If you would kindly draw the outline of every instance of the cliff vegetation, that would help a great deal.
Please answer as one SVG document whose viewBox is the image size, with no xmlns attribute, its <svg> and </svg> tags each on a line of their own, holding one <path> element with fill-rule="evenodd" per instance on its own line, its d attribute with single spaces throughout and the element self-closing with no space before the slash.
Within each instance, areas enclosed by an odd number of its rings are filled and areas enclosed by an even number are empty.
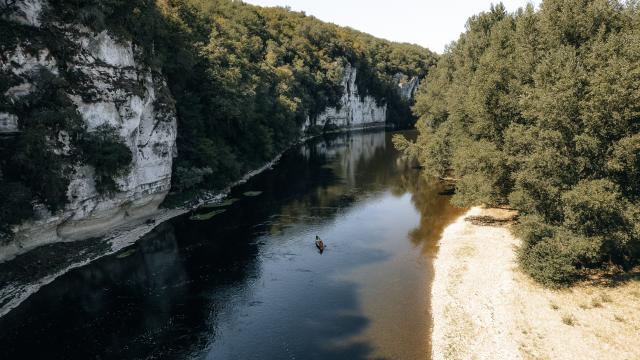
<svg viewBox="0 0 640 360">
<path fill-rule="evenodd" d="M 34 73 L 16 74 L 8 58 L 1 59 L 5 65 L 0 76 L 0 111 L 17 116 L 18 130 L 2 140 L 0 166 L 0 228 L 5 230 L 33 216 L 35 206 L 43 204 L 51 212 L 59 210 L 69 201 L 67 192 L 72 172 L 80 165 L 88 164 L 94 166 L 96 188 L 105 194 L 118 190 L 116 180 L 130 166 L 131 154 L 115 130 L 104 127 L 88 131 L 73 97 L 92 102 L 92 92 L 81 72 L 76 71 L 78 43 L 69 40 L 70 35 L 79 31 L 106 32 L 123 44 L 132 43 L 137 63 L 149 67 L 156 77 L 165 78 L 169 88 L 157 95 L 155 108 L 176 108 L 178 122 L 177 157 L 173 162 L 172 187 L 175 193 L 182 194 L 222 188 L 249 170 L 262 165 L 299 138 L 301 125 L 331 106 L 338 106 L 342 93 L 342 76 L 348 63 L 358 69 L 357 84 L 361 96 L 373 96 L 379 104 L 386 104 L 389 116 L 399 126 L 410 125 L 415 119 L 409 112 L 409 103 L 400 97 L 395 77 L 399 72 L 409 77 L 424 77 L 436 60 L 436 55 L 416 45 L 391 43 L 351 29 L 339 27 L 284 8 L 262 8 L 230 0 L 50 0 L 45 2 L 37 27 L 20 24 L 14 17 L 22 8 L 12 1 L 0 1 L 0 46 L 4 55 L 18 47 L 35 56 L 45 50 L 52 65 Z M 37 90 L 24 97 L 12 97 L 7 90 L 26 81 Z M 122 85 L 128 92 L 136 93 L 138 85 L 132 81 Z"/>
</svg>

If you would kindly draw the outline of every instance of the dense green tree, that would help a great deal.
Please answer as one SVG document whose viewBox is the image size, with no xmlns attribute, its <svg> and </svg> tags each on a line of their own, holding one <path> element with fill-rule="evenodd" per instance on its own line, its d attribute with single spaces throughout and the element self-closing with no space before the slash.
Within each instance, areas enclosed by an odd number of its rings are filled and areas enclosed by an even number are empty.
<svg viewBox="0 0 640 360">
<path fill-rule="evenodd" d="M 107 124 L 104 124 L 99 126 L 91 132 L 87 133 L 81 141 L 80 146 L 82 150 L 84 163 L 93 166 L 95 170 L 95 181 L 97 190 L 101 193 L 112 192 L 118 190 L 116 178 L 126 174 L 132 159 L 131 150 L 122 141 L 118 133 L 118 129 Z"/>
<path fill-rule="evenodd" d="M 458 179 L 454 203 L 463 206 L 478 204 L 508 204 L 520 211 L 524 217 L 516 230 L 523 240 L 520 257 L 523 267 L 535 278 L 547 284 L 567 283 L 577 279 L 584 269 L 613 264 L 629 267 L 640 261 L 640 239 L 637 222 L 640 211 L 638 180 L 640 145 L 638 136 L 640 113 L 640 45 L 639 38 L 640 10 L 634 2 L 621 3 L 615 0 L 544 0 L 537 12 L 530 6 L 509 14 L 501 4 L 468 20 L 466 32 L 449 47 L 418 92 L 415 107 L 420 135 L 415 143 L 397 138 L 398 147 L 419 160 L 428 174 Z"/>
</svg>

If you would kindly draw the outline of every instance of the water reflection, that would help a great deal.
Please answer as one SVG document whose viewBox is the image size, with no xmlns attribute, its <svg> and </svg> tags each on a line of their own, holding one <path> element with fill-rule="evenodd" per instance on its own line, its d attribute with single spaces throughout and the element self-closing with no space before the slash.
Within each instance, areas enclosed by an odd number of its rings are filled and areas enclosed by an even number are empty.
<svg viewBox="0 0 640 360">
<path fill-rule="evenodd" d="M 240 199 L 224 213 L 202 223 L 183 217 L 162 225 L 131 248 L 71 272 L 48 285 L 0 321 L 0 346 L 7 358 L 87 359 L 156 358 L 258 359 L 302 358 L 315 359 L 425 358 L 429 352 L 429 282 L 432 275 L 430 265 L 440 233 L 461 211 L 450 206 L 439 185 L 422 178 L 418 171 L 398 159 L 387 132 L 373 132 L 325 137 L 288 152 L 278 166 L 234 190 L 230 197 Z M 317 233 L 327 242 L 327 250 L 320 256 L 312 242 Z M 252 189 L 264 192 L 256 197 L 245 197 L 241 194 Z"/>
</svg>

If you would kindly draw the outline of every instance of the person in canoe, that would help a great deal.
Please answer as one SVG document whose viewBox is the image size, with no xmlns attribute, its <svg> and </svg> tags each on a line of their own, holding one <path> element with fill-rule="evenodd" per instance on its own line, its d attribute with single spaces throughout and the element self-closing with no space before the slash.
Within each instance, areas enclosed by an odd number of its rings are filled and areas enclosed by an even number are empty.
<svg viewBox="0 0 640 360">
<path fill-rule="evenodd" d="M 318 248 L 321 253 L 324 251 L 325 247 L 325 246 L 322 240 L 316 234 L 315 244 L 317 248 Z"/>
</svg>

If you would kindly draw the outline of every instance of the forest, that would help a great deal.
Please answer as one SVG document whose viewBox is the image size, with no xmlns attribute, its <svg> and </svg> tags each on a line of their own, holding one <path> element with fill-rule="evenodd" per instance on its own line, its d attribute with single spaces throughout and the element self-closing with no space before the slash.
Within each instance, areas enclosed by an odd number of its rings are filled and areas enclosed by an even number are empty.
<svg viewBox="0 0 640 360">
<path fill-rule="evenodd" d="M 530 6 L 509 14 L 501 4 L 468 20 L 465 32 L 447 48 L 417 94 L 414 110 L 420 135 L 414 143 L 398 136 L 394 144 L 408 155 L 416 157 L 424 168 L 425 175 L 456 179 L 456 192 L 452 201 L 459 206 L 487 205 L 513 207 L 522 214 L 514 232 L 524 241 L 518 253 L 521 267 L 536 280 L 551 287 L 573 283 L 598 270 L 630 270 L 640 261 L 640 17 L 640 9 L 636 1 L 622 2 L 614 0 L 544 0 L 538 11 Z"/>
<path fill-rule="evenodd" d="M 178 120 L 178 157 L 174 160 L 172 190 L 180 200 L 204 190 L 219 190 L 248 171 L 264 164 L 300 138 L 300 126 L 309 117 L 313 118 L 328 106 L 336 106 L 342 94 L 341 82 L 344 69 L 348 62 L 358 69 L 357 83 L 361 96 L 372 95 L 380 104 L 387 103 L 389 116 L 398 126 L 409 126 L 415 121 L 406 102 L 399 97 L 393 77 L 396 73 L 424 77 L 436 60 L 436 54 L 416 45 L 392 43 L 354 30 L 322 22 L 312 17 L 283 8 L 263 8 L 228 0 L 49 0 L 39 28 L 28 27 L 6 19 L 16 8 L 13 2 L 3 2 L 0 12 L 1 48 L 7 50 L 19 44 L 36 49 L 48 48 L 57 61 L 61 77 L 44 72 L 30 75 L 38 91 L 17 103 L 1 100 L 0 110 L 19 115 L 21 136 L 2 142 L 3 155 L 0 162 L 0 232 L 32 216 L 34 204 L 43 204 L 50 212 L 62 209 L 68 200 L 65 192 L 75 165 L 86 163 L 96 167 L 96 183 L 103 194 L 118 191 L 114 178 L 126 171 L 132 156 L 111 129 L 103 128 L 97 133 L 87 132 L 75 105 L 67 96 L 72 92 L 83 96 L 81 82 L 73 68 L 74 44 L 64 37 L 67 25 L 87 27 L 96 32 L 107 31 L 121 41 L 131 41 L 138 61 L 166 78 L 171 94 L 164 94 L 166 105 L 175 106 Z M 15 77 L 9 70 L 0 73 L 0 90 L 11 88 Z M 108 154 L 99 150 L 105 148 L 112 149 Z"/>
</svg>

